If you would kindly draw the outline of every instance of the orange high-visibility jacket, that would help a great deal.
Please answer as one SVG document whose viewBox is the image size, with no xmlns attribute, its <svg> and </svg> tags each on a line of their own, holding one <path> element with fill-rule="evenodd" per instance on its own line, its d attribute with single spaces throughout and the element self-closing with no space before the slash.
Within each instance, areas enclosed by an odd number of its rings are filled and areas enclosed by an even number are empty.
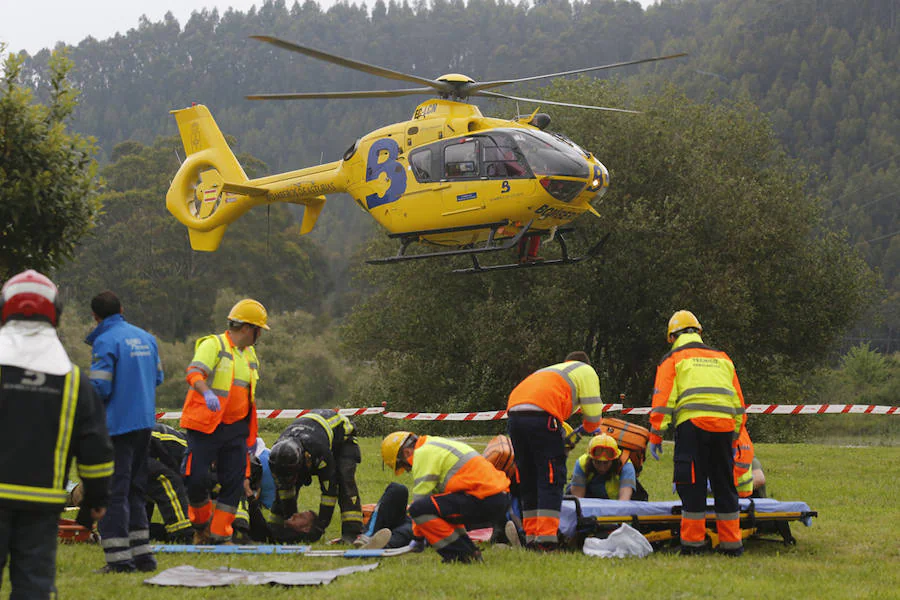
<svg viewBox="0 0 900 600">
<path fill-rule="evenodd" d="M 752 465 L 755 453 L 754 447 L 746 427 L 742 426 L 738 438 L 735 443 L 734 470 L 734 474 L 735 486 L 738 492 L 739 496 L 744 498 L 752 496 L 753 490 L 753 482 Z"/>
<path fill-rule="evenodd" d="M 517 405 L 524 404 L 534 405 L 552 415 L 562 422 L 568 419 L 577 405 L 582 407 L 584 429 L 589 433 L 597 430 L 602 420 L 603 403 L 601 398 L 599 377 L 591 365 L 576 361 L 569 361 L 550 366 L 539 370 L 530 375 L 516 386 L 510 395 L 507 410 Z"/>
<path fill-rule="evenodd" d="M 204 337 L 196 342 L 194 359 L 187 368 L 187 381 L 191 386 L 186 396 L 180 423 L 181 427 L 210 434 L 223 422 L 230 423 L 248 416 L 250 431 L 247 440 L 248 446 L 255 443 L 258 429 L 255 401 L 255 391 L 258 378 L 258 360 L 253 345 L 237 353 L 228 332 L 224 334 Z M 220 398 L 221 408 L 214 412 L 209 410 L 202 395 L 193 388 L 193 383 L 200 378 L 204 378 L 211 389 Z M 235 379 L 235 365 L 237 361 L 244 362 L 240 370 L 249 374 L 249 380 Z"/>
</svg>

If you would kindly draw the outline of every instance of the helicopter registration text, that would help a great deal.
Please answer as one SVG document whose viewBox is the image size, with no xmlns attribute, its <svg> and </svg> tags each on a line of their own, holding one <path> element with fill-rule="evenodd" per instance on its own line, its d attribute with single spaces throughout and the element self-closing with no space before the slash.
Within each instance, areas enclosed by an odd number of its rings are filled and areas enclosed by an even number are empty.
<svg viewBox="0 0 900 600">
<path fill-rule="evenodd" d="M 417 107 L 414 113 L 413 118 L 414 120 L 423 118 L 436 112 L 439 105 L 435 103 Z"/>
</svg>

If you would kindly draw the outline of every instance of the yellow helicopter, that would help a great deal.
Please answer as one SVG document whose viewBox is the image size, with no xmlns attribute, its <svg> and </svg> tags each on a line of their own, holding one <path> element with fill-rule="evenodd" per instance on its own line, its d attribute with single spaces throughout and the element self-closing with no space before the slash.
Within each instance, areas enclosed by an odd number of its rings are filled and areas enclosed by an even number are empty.
<svg viewBox="0 0 900 600">
<path fill-rule="evenodd" d="M 466 99 L 474 96 L 629 113 L 636 111 L 510 96 L 489 90 L 507 85 L 674 58 L 685 54 L 669 55 L 517 79 L 477 82 L 462 74 L 448 74 L 432 80 L 349 59 L 268 36 L 252 38 L 317 59 L 389 79 L 417 84 L 422 87 L 386 90 L 248 95 L 251 100 L 383 98 L 436 93 L 438 97 L 418 104 L 410 121 L 385 126 L 360 138 L 337 161 L 280 174 L 249 180 L 208 110 L 201 104 L 173 111 L 187 156 L 170 185 L 166 199 L 168 209 L 188 230 L 193 250 L 216 251 L 228 225 L 255 206 L 282 201 L 305 206 L 300 234 L 311 232 L 324 206 L 328 194 L 347 193 L 401 244 L 397 255 L 368 261 L 373 265 L 438 256 L 470 255 L 473 267 L 459 272 L 472 272 L 573 263 L 597 254 L 605 238 L 580 258 L 569 256 L 565 238 L 572 221 L 586 211 L 600 216 L 591 204 L 605 193 L 610 183 L 607 169 L 595 156 L 560 134 L 548 132 L 549 115 L 536 112 L 510 120 L 486 117 Z M 477 256 L 518 247 L 518 262 L 500 265 L 480 265 Z M 562 257 L 545 261 L 536 255 L 542 236 L 559 242 Z M 413 242 L 431 247 L 429 252 L 406 253 Z"/>
</svg>

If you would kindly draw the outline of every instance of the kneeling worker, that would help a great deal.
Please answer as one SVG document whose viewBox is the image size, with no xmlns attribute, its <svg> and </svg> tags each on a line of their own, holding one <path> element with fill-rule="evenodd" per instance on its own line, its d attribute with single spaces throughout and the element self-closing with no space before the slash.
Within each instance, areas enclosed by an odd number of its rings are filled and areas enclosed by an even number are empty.
<svg viewBox="0 0 900 600">
<path fill-rule="evenodd" d="M 465 526 L 497 521 L 502 519 L 509 505 L 509 479 L 476 451 L 464 443 L 436 436 L 421 436 L 405 431 L 396 431 L 387 436 L 381 444 L 383 462 L 398 475 L 406 471 L 411 471 L 414 479 L 413 500 L 408 511 L 413 521 L 413 533 L 417 536 L 424 536 L 443 558 L 443 562 L 481 562 L 481 554 L 467 534 Z"/>
<path fill-rule="evenodd" d="M 636 472 L 631 462 L 621 462 L 622 453 L 613 437 L 607 434 L 600 434 L 592 438 L 588 447 L 588 452 L 577 459 L 573 472 L 573 476 L 567 489 L 567 493 L 580 498 L 594 498 L 630 501 L 636 488 Z"/>
<path fill-rule="evenodd" d="M 270 521 L 273 533 L 281 541 L 297 541 L 295 535 L 282 527 L 284 521 L 297 512 L 297 496 L 301 488 L 311 484 L 313 474 L 318 478 L 321 491 L 320 505 L 317 519 L 309 533 L 301 536 L 300 541 L 315 542 L 319 540 L 331 521 L 336 503 L 340 505 L 342 541 L 352 544 L 362 531 L 362 516 L 361 503 L 355 477 L 356 467 L 361 461 L 361 454 L 354 435 L 354 426 L 346 417 L 333 410 L 315 409 L 302 415 L 286 428 L 271 449 L 269 462 L 277 494 L 271 508 Z"/>
</svg>

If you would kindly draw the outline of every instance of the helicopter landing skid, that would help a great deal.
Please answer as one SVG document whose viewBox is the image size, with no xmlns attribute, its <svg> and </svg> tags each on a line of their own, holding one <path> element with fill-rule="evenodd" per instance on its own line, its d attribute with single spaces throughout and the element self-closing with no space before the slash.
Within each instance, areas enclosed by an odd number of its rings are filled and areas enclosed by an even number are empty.
<svg viewBox="0 0 900 600">
<path fill-rule="evenodd" d="M 540 259 L 507 264 L 483 266 L 479 263 L 476 255 L 471 256 L 473 264 L 472 268 L 454 270 L 453 273 L 467 274 L 480 273 L 491 271 L 507 270 L 548 266 L 577 263 L 598 256 L 603 246 L 610 236 L 609 232 L 582 256 L 572 257 L 568 256 L 568 250 L 564 234 L 573 230 L 569 229 L 564 231 L 557 231 L 554 238 L 560 245 L 562 256 L 557 259 L 544 260 Z"/>
<path fill-rule="evenodd" d="M 512 237 L 499 243 L 495 238 L 498 230 L 510 224 L 508 220 L 498 222 L 467 226 L 402 233 L 389 235 L 390 238 L 400 238 L 401 246 L 396 255 L 390 257 L 366 260 L 367 264 L 386 264 L 410 260 L 437 257 L 471 255 L 475 261 L 475 255 L 485 253 L 511 249 L 527 234 L 533 221 L 529 221 Z M 483 245 L 417 254 L 406 254 L 407 248 L 413 243 L 428 235 L 469 231 L 480 229 L 491 229 Z"/>
</svg>

